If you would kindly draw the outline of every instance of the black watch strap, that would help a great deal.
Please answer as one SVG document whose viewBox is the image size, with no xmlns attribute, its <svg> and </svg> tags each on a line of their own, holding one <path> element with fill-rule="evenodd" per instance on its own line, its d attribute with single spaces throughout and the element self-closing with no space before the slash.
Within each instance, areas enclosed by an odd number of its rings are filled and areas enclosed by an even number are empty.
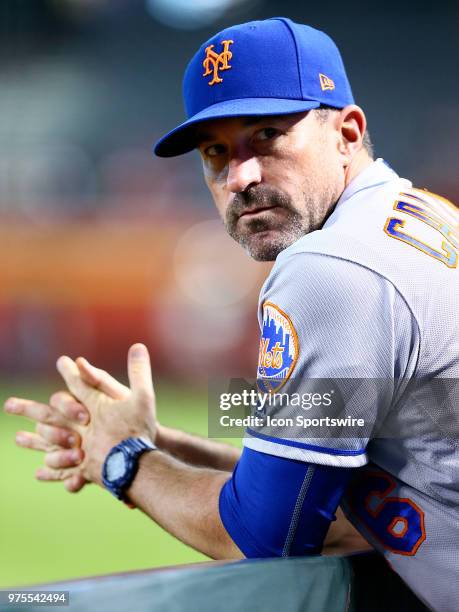
<svg viewBox="0 0 459 612">
<path fill-rule="evenodd" d="M 139 461 L 140 457 L 145 453 L 156 449 L 156 446 L 147 439 L 131 437 L 124 440 L 112 448 L 107 455 L 102 468 L 102 481 L 105 487 L 116 497 L 121 500 L 126 502 L 125 496 L 125 492 L 131 485 L 137 473 Z M 110 474 L 111 462 L 114 461 L 115 455 L 119 455 L 119 459 L 123 466 L 119 473 L 114 479 Z M 132 507 L 132 504 L 127 504 Z"/>
</svg>

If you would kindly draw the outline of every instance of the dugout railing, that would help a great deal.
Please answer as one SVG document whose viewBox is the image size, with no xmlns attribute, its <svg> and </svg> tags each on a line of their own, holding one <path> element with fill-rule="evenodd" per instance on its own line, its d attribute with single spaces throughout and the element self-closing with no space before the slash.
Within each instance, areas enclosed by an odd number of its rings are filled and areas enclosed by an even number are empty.
<svg viewBox="0 0 459 612">
<path fill-rule="evenodd" d="M 345 556 L 329 556 L 277 559 L 246 560 L 231 562 L 213 562 L 108 575 L 30 587 L 26 590 L 64 590 L 69 592 L 69 605 L 62 609 L 72 612 L 236 612 L 423 612 L 428 610 L 414 595 L 381 557 L 374 552 Z M 42 611 L 50 607 L 28 605 L 19 607 L 35 612 Z M 0 604 L 0 612 L 11 612 L 11 605 Z"/>
</svg>

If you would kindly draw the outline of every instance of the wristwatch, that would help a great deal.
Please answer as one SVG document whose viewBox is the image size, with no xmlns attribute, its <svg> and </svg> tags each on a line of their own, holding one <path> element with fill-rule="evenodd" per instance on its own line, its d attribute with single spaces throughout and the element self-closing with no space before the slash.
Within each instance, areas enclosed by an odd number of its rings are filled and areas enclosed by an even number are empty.
<svg viewBox="0 0 459 612">
<path fill-rule="evenodd" d="M 117 498 L 127 503 L 130 507 L 134 507 L 132 504 L 128 503 L 125 497 L 125 492 L 133 482 L 138 469 L 139 459 L 143 453 L 156 450 L 156 446 L 146 439 L 130 437 L 124 440 L 112 448 L 107 455 L 102 468 L 102 480 L 105 487 Z"/>
</svg>

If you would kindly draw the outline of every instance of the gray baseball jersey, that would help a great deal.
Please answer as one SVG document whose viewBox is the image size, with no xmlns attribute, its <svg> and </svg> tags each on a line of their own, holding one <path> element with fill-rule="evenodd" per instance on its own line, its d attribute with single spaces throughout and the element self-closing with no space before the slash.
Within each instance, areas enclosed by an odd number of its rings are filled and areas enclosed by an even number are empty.
<svg viewBox="0 0 459 612">
<path fill-rule="evenodd" d="M 378 158 L 348 185 L 322 229 L 304 236 L 280 254 L 260 294 L 259 312 L 261 335 L 258 375 L 265 390 L 302 395 L 316 383 L 326 387 L 334 380 L 351 381 L 352 393 L 343 393 L 346 416 L 364 418 L 367 425 L 363 435 L 323 433 L 311 436 L 305 428 L 300 435 L 288 430 L 248 428 L 244 443 L 247 447 L 266 453 L 315 463 L 359 468 L 342 504 L 348 517 L 369 541 L 385 555 L 390 564 L 420 598 L 435 610 L 457 610 L 459 598 L 459 458 L 458 449 L 459 396 L 454 385 L 459 376 L 459 210 L 446 200 L 427 191 L 414 188 Z M 295 414 L 316 415 L 318 402 L 296 408 Z M 293 408 L 289 404 L 277 413 L 285 417 Z M 318 410 L 324 416 L 326 402 Z"/>
</svg>

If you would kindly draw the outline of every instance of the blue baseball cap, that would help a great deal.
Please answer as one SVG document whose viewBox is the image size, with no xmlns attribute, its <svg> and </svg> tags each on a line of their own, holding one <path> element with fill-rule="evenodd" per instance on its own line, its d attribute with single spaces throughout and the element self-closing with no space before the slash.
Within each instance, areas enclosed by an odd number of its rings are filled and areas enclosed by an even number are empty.
<svg viewBox="0 0 459 612">
<path fill-rule="evenodd" d="M 261 21 L 254 21 L 230 27 L 220 32 L 203 44 L 187 66 L 183 82 L 183 95 L 187 120 L 161 138 L 154 147 L 154 153 L 161 157 L 171 157 L 192 151 L 196 145 L 195 132 L 196 125 L 209 120 L 240 116 L 280 115 L 306 111 L 323 105 L 339 108 L 355 103 L 338 48 L 329 36 L 323 32 L 306 25 L 298 24 L 286 18 L 279 17 Z"/>
</svg>

